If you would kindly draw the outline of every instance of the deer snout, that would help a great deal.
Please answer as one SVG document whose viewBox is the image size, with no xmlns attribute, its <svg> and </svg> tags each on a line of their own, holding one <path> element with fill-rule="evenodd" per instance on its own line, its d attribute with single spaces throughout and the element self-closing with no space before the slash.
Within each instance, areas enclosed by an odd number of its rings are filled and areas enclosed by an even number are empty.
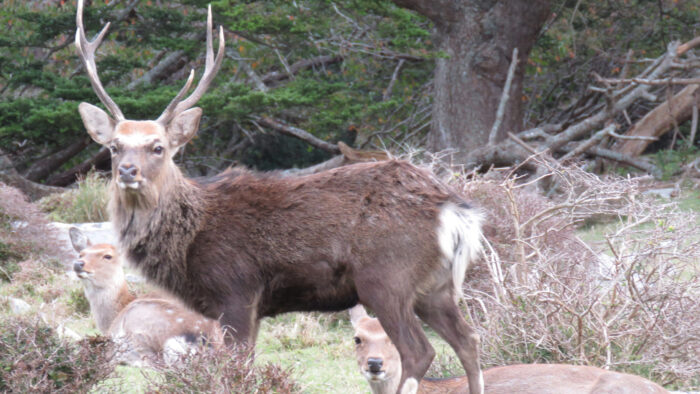
<svg viewBox="0 0 700 394">
<path fill-rule="evenodd" d="M 368 358 L 367 363 L 368 368 L 371 373 L 376 374 L 381 372 L 382 371 L 383 363 L 383 359 L 379 358 Z"/>
<path fill-rule="evenodd" d="M 119 177 L 118 181 L 118 185 L 123 189 L 128 188 L 134 189 L 138 189 L 141 181 L 140 172 L 139 167 L 129 163 L 124 164 L 120 164 L 117 169 Z"/>
<path fill-rule="evenodd" d="M 85 262 L 81 260 L 79 260 L 74 263 L 73 268 L 74 272 L 76 273 L 79 278 L 87 278 L 87 274 L 84 270 Z"/>
<path fill-rule="evenodd" d="M 131 164 L 119 164 L 118 171 L 120 179 L 121 180 L 126 183 L 129 183 L 134 181 L 139 172 L 139 168 Z"/>
</svg>

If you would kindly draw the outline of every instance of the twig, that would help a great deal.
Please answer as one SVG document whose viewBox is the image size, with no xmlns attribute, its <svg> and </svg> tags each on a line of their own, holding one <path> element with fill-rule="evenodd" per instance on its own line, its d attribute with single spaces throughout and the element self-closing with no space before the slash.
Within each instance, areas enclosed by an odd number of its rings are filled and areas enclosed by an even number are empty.
<svg viewBox="0 0 700 394">
<path fill-rule="evenodd" d="M 395 83 L 397 79 L 400 69 L 404 63 L 406 61 L 403 59 L 399 59 L 398 63 L 393 72 L 390 82 L 384 92 L 383 97 L 383 101 L 388 101 L 391 96 L 392 90 Z"/>
<path fill-rule="evenodd" d="M 510 95 L 510 88 L 517 64 L 518 60 L 518 48 L 514 47 L 512 54 L 512 57 L 506 80 L 497 111 L 495 120 L 489 135 L 488 144 L 493 145 L 495 144 L 498 131 L 504 115 L 506 105 Z"/>
<path fill-rule="evenodd" d="M 544 151 L 538 152 L 532 147 L 517 136 L 514 134 L 510 132 L 508 132 L 508 137 L 526 150 L 532 154 L 537 155 L 541 154 L 542 153 L 547 150 L 546 148 Z"/>
</svg>

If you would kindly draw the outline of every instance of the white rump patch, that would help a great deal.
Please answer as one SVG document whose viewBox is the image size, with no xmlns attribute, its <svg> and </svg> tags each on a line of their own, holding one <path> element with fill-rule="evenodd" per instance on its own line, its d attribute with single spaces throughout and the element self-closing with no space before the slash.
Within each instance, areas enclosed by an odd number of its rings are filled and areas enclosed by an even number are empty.
<svg viewBox="0 0 700 394">
<path fill-rule="evenodd" d="M 483 250 L 481 239 L 481 215 L 474 209 L 460 207 L 452 203 L 443 205 L 439 216 L 440 224 L 437 231 L 439 246 L 445 258 L 446 268 L 451 268 L 456 301 L 462 297 L 462 286 L 467 269 Z"/>
</svg>

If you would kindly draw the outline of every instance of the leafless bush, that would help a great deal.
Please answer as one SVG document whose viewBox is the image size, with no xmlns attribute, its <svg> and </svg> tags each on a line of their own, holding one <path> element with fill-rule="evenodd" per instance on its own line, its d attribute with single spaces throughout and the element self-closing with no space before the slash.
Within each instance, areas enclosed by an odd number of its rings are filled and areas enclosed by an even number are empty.
<svg viewBox="0 0 700 394">
<path fill-rule="evenodd" d="M 459 178 L 455 183 L 482 208 L 486 216 L 485 235 L 492 247 L 484 265 L 470 273 L 465 293 L 472 319 L 481 331 L 485 364 L 500 365 L 521 362 L 564 362 L 603 366 L 648 376 L 661 383 L 687 387 L 697 383 L 700 372 L 700 248 L 697 217 L 692 212 L 681 212 L 672 204 L 660 202 L 639 192 L 638 179 L 600 178 L 575 167 L 562 167 L 546 160 L 538 160 L 537 165 L 548 169 L 546 176 L 530 181 L 518 179 L 515 170 L 491 171 L 484 175 L 471 175 L 468 183 Z M 595 232 L 589 224 L 601 221 L 602 234 L 592 234 L 599 241 L 585 243 L 578 234 Z M 552 196 L 546 198 L 536 188 L 546 180 Z"/>
<path fill-rule="evenodd" d="M 86 393 L 96 384 L 110 375 L 114 369 L 112 343 L 104 337 L 90 337 L 77 342 L 71 342 L 59 338 L 54 330 L 37 319 L 32 320 L 3 315 L 0 324 L 0 373 L 0 392 L 37 393 Z"/>
<path fill-rule="evenodd" d="M 252 355 L 242 347 L 228 347 L 224 346 L 218 348 L 212 347 L 203 349 L 192 355 L 181 358 L 180 362 L 167 366 L 159 366 L 159 375 L 145 375 L 149 383 L 148 392 L 189 393 L 205 392 L 210 393 L 289 393 L 300 392 L 298 385 L 290 376 L 290 371 L 273 364 L 268 364 L 261 366 L 254 365 Z"/>
</svg>

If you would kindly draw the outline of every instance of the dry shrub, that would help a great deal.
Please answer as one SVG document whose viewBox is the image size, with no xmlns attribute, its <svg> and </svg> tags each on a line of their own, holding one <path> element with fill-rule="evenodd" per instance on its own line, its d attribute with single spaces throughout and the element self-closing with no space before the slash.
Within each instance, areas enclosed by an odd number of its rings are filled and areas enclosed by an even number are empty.
<svg viewBox="0 0 700 394">
<path fill-rule="evenodd" d="M 297 384 L 291 377 L 291 372 L 273 364 L 268 364 L 261 366 L 254 365 L 252 355 L 242 347 L 232 347 L 223 346 L 203 348 L 194 354 L 182 358 L 171 366 L 158 366 L 159 374 L 144 375 L 149 384 L 147 391 L 151 392 L 184 393 L 267 393 L 271 392 L 280 393 L 293 393 L 301 391 Z"/>
<path fill-rule="evenodd" d="M 537 165 L 547 170 L 544 178 L 534 181 L 518 180 L 514 170 L 496 171 L 453 182 L 480 206 L 486 217 L 484 230 L 492 248 L 487 254 L 486 262 L 469 274 L 465 292 L 471 318 L 482 335 L 484 364 L 489 365 L 541 362 L 557 362 L 603 366 L 647 376 L 661 383 L 688 388 L 700 381 L 700 258 L 700 239 L 697 216 L 690 212 L 681 212 L 672 204 L 665 204 L 639 193 L 638 179 L 601 178 L 576 167 L 564 168 L 541 159 Z M 577 229 L 589 223 L 605 221 L 605 232 L 599 242 L 588 244 L 579 239 Z M 536 189 L 544 182 L 548 183 L 549 199 Z"/>
<path fill-rule="evenodd" d="M 57 261 L 50 258 L 61 259 L 67 258 L 67 254 L 59 242 L 55 231 L 47 227 L 48 221 L 44 214 L 18 190 L 0 182 L 0 278 L 4 280 L 11 280 L 14 273 L 19 270 L 18 262 L 30 258 L 37 258 L 45 267 L 58 268 Z"/>
<path fill-rule="evenodd" d="M 0 376 L 0 392 L 39 393 L 86 393 L 96 384 L 110 375 L 115 368 L 112 361 L 113 349 L 111 342 L 103 337 L 90 337 L 77 342 L 71 342 L 59 338 L 54 330 L 37 319 L 31 320 L 23 318 L 12 317 L 5 315 L 0 323 Z"/>
</svg>

